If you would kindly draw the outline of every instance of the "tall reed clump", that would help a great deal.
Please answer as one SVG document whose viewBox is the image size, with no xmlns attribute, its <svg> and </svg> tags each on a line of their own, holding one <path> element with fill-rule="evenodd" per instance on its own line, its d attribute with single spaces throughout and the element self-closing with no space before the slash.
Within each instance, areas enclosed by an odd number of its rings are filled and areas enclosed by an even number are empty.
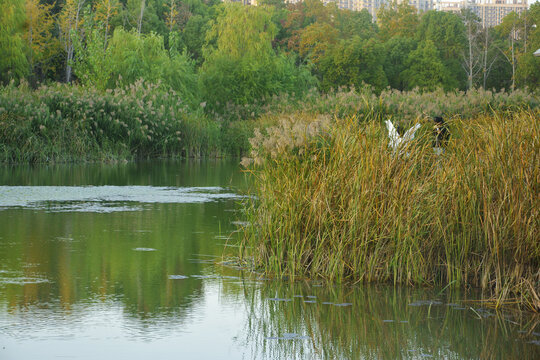
<svg viewBox="0 0 540 360">
<path fill-rule="evenodd" d="M 252 157 L 243 162 L 254 176 L 255 196 L 247 211 L 252 226 L 246 228 L 240 256 L 273 274 L 354 282 L 384 282 L 481 287 L 496 306 L 514 301 L 540 311 L 540 243 L 539 239 L 540 179 L 540 112 L 522 111 L 479 116 L 465 121 L 457 117 L 450 121 L 452 137 L 443 154 L 436 156 L 431 148 L 432 124 L 428 119 L 417 118 L 423 125 L 413 143 L 396 153 L 389 149 L 386 130 L 380 122 L 358 122 L 356 118 L 333 120 L 299 115 L 284 120 L 264 133 L 258 132 L 252 140 Z"/>
<path fill-rule="evenodd" d="M 512 111 L 527 108 L 534 109 L 540 107 L 540 99 L 537 94 L 521 89 L 510 92 L 501 91 L 497 92 L 481 89 L 472 89 L 466 92 L 456 90 L 447 92 L 441 89 L 430 92 L 424 92 L 417 89 L 409 91 L 401 91 L 393 89 L 383 90 L 380 94 L 375 92 L 368 84 L 363 87 L 354 89 L 341 88 L 327 93 L 321 93 L 314 89 L 298 97 L 287 94 L 275 95 L 250 104 L 240 105 L 227 104 L 223 114 L 212 113 L 213 117 L 233 120 L 257 118 L 265 114 L 289 114 L 300 111 L 305 113 L 320 114 L 329 114 L 341 118 L 356 116 L 359 121 L 366 120 L 381 119 L 387 116 L 398 116 L 403 119 L 414 120 L 420 113 L 428 116 L 439 115 L 452 116 L 458 114 L 464 118 L 470 118 L 484 114 L 503 111 Z"/>
<path fill-rule="evenodd" d="M 147 83 L 141 80 L 127 86 L 104 92 L 94 88 L 62 84 L 44 85 L 33 91 L 25 84 L 18 86 L 10 85 L 0 89 L 0 162 L 33 162 L 82 160 L 112 158 L 130 158 L 175 155 L 193 156 L 219 152 L 220 125 L 203 115 L 202 109 L 189 109 L 178 94 L 159 85 Z"/>
</svg>

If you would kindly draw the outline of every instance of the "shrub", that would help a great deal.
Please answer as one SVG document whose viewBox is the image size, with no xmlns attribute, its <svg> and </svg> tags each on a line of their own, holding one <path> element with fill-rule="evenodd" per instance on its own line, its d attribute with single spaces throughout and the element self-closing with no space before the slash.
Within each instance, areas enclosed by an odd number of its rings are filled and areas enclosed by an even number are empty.
<svg viewBox="0 0 540 360">
<path fill-rule="evenodd" d="M 204 117 L 201 110 L 191 111 L 174 90 L 164 91 L 161 86 L 148 83 L 141 80 L 131 85 L 103 92 L 91 87 L 82 87 L 57 84 L 49 86 L 42 86 L 33 92 L 24 84 L 18 87 L 11 85 L 0 90 L 0 114 L 3 120 L 0 128 L 2 132 L 1 141 L 3 161 L 44 161 L 51 160 L 62 161 L 79 159 L 98 158 L 107 154 L 120 157 L 141 157 L 169 155 L 187 155 L 216 153 L 219 149 L 219 124 Z"/>
</svg>

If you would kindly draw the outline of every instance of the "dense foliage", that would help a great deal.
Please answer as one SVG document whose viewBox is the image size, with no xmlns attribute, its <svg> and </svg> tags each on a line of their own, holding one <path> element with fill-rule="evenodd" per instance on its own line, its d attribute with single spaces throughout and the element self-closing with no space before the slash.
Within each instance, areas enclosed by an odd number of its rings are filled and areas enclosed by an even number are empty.
<svg viewBox="0 0 540 360">
<path fill-rule="evenodd" d="M 538 88 L 540 82 L 540 60 L 531 54 L 540 46 L 540 4 L 536 3 L 520 15 L 510 14 L 496 28 L 483 28 L 475 15 L 466 11 L 460 14 L 432 11 L 420 13 L 410 5 L 391 3 L 379 9 L 376 24 L 366 10 L 356 12 L 338 9 L 334 3 L 324 4 L 318 0 L 308 0 L 292 5 L 279 1 L 263 1 L 257 6 L 197 0 L 65 0 L 54 3 L 44 0 L 3 0 L 0 35 L 0 82 L 25 78 L 32 84 L 49 80 L 72 81 L 102 89 L 131 84 L 140 78 L 155 83 L 159 81 L 182 95 L 185 101 L 196 107 L 204 101 L 208 110 L 223 112 L 228 104 L 246 104 L 284 92 L 298 97 L 314 86 L 325 92 L 343 86 L 360 88 L 365 82 L 379 92 L 388 86 L 398 90 L 470 89 L 480 87 L 499 90 L 520 87 Z"/>
<path fill-rule="evenodd" d="M 300 111 L 380 120 L 383 116 L 400 116 L 403 123 L 422 115 L 459 115 L 466 117 L 517 106 L 534 107 L 538 105 L 537 89 L 540 83 L 540 60 L 531 54 L 540 44 L 540 3 L 520 15 L 510 13 L 498 27 L 483 29 L 476 16 L 468 11 L 460 14 L 432 11 L 421 13 L 409 5 L 392 3 L 380 8 L 375 22 L 366 10 L 358 12 L 338 9 L 334 3 L 323 4 L 320 0 L 308 0 L 294 4 L 286 4 L 280 0 L 263 0 L 257 7 L 213 0 L 63 0 L 59 2 L 44 0 L 0 0 L 2 8 L 0 34 L 0 103 L 3 161 L 38 161 L 84 157 L 97 147 L 120 158 L 161 154 L 242 154 L 250 148 L 248 140 L 258 123 L 251 121 L 264 115 Z M 151 140 L 134 143 L 139 127 L 130 116 L 138 99 L 118 95 L 133 87 L 138 88 L 144 83 L 157 99 L 144 105 L 155 123 L 165 122 L 167 126 L 183 133 L 181 146 L 172 146 L 167 132 L 152 128 Z M 107 105 L 101 108 L 88 107 L 87 111 L 100 111 L 108 121 L 122 121 L 130 135 L 119 138 L 118 131 L 109 126 L 93 128 L 85 122 L 80 104 L 97 103 L 93 99 L 102 99 Z M 155 107 L 171 98 L 182 103 L 181 108 L 173 107 L 174 116 L 162 119 Z M 189 124 L 203 132 L 190 139 L 180 127 Z M 69 146 L 82 141 L 89 151 L 74 151 Z M 60 133 L 82 138 L 57 142 Z M 66 113 L 58 103 L 68 103 L 73 109 Z M 183 117 L 182 126 L 173 123 Z M 48 131 L 36 131 L 43 125 Z"/>
</svg>

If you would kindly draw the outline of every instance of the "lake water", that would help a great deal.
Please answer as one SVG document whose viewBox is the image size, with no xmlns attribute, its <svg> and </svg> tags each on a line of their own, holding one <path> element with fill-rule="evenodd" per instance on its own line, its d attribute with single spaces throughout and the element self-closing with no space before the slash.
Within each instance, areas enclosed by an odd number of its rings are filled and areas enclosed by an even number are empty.
<svg viewBox="0 0 540 360">
<path fill-rule="evenodd" d="M 310 282 L 273 281 L 243 271 L 230 262 L 243 222 L 241 203 L 247 192 L 246 181 L 236 161 L 160 161 L 105 165 L 73 165 L 0 167 L 0 360 L 39 359 L 395 359 L 540 359 L 540 318 L 527 314 L 513 315 L 482 308 L 475 300 L 478 294 L 383 285 L 350 287 Z"/>
</svg>

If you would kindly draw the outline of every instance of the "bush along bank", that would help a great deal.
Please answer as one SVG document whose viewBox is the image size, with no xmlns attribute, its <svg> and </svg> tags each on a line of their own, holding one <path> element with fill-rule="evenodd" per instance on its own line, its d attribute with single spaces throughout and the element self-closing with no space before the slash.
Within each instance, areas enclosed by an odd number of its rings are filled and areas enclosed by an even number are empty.
<svg viewBox="0 0 540 360">
<path fill-rule="evenodd" d="M 537 109 L 540 105 L 540 98 L 538 93 L 533 93 L 526 90 L 516 90 L 512 92 L 501 91 L 497 92 L 481 89 L 472 89 L 466 92 L 462 91 L 445 91 L 441 89 L 428 92 L 417 89 L 409 91 L 401 91 L 393 89 L 386 89 L 379 93 L 375 92 L 371 86 L 366 85 L 360 88 L 342 88 L 325 93 L 313 89 L 300 97 L 285 93 L 261 99 L 249 104 L 237 105 L 230 103 L 226 104 L 225 109 L 222 113 L 211 113 L 212 118 L 224 120 L 235 120 L 256 119 L 262 116 L 272 114 L 291 114 L 299 112 L 308 113 L 313 115 L 327 114 L 341 118 L 355 116 L 358 121 L 365 121 L 378 120 L 391 116 L 398 117 L 402 121 L 411 121 L 420 116 L 437 116 L 442 115 L 447 117 L 457 115 L 465 119 L 496 112 L 509 111 L 518 111 L 522 109 Z"/>
<path fill-rule="evenodd" d="M 438 90 L 432 92 L 385 90 L 377 95 L 369 85 L 359 89 L 342 89 L 324 94 L 313 90 L 301 96 L 283 94 L 261 99 L 250 104 L 237 105 L 227 104 L 219 114 L 206 106 L 188 106 L 179 94 L 161 84 L 153 84 L 140 80 L 130 85 L 104 91 L 88 86 L 54 84 L 33 89 L 24 83 L 0 88 L 0 162 L 59 162 L 72 161 L 130 159 L 164 156 L 239 156 L 247 154 L 250 148 L 249 139 L 256 127 L 265 128 L 275 124 L 280 117 L 299 112 L 312 115 L 325 114 L 344 119 L 353 116 L 360 122 L 379 121 L 392 116 L 396 123 L 406 127 L 419 116 L 443 115 L 449 117 L 458 114 L 463 120 L 481 115 L 538 108 L 540 101 L 537 95 L 521 90 L 497 93 L 481 90 L 447 92 Z"/>
<path fill-rule="evenodd" d="M 221 129 L 220 124 L 207 118 L 201 109 L 192 110 L 185 105 L 179 95 L 171 90 L 164 90 L 161 86 L 139 81 L 131 85 L 104 92 L 91 87 L 83 87 L 60 84 L 42 86 L 33 91 L 24 84 L 17 86 L 11 85 L 0 89 L 0 162 L 34 162 L 121 159 L 177 155 L 184 156 L 217 155 L 221 153 L 220 145 Z"/>
<path fill-rule="evenodd" d="M 268 274 L 325 279 L 346 282 L 383 282 L 480 287 L 494 306 L 513 303 L 540 312 L 540 249 L 539 234 L 540 184 L 540 132 L 539 111 L 521 111 L 477 116 L 466 120 L 456 117 L 449 121 L 451 137 L 442 154 L 438 155 L 432 150 L 433 122 L 427 118 L 417 119 L 422 125 L 412 143 L 397 152 L 390 150 L 386 128 L 378 121 L 359 122 L 355 117 L 339 121 L 327 116 L 295 116 L 284 118 L 276 125 L 255 133 L 252 143 L 251 157 L 243 162 L 254 176 L 255 197 L 246 207 L 251 226 L 246 227 L 240 257 Z"/>
</svg>

